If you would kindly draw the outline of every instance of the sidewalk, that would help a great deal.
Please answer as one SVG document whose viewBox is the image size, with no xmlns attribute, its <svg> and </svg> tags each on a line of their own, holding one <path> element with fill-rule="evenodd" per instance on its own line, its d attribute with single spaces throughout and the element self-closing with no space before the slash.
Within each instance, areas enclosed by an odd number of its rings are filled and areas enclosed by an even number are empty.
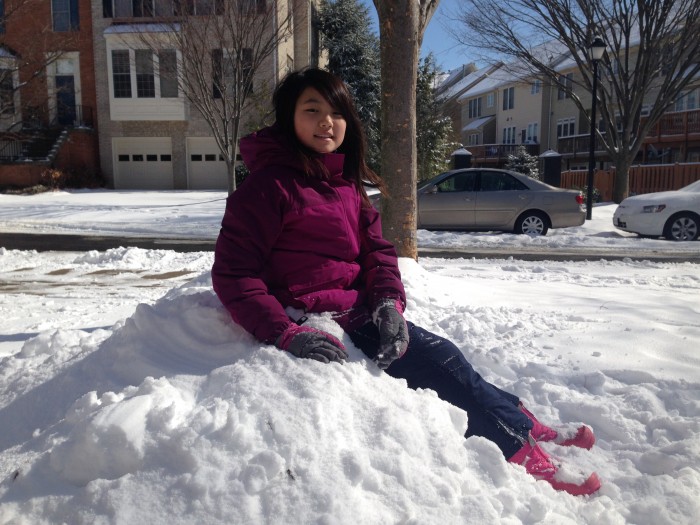
<svg viewBox="0 0 700 525">
<path fill-rule="evenodd" d="M 700 250 L 696 253 L 672 250 L 670 243 L 667 250 L 646 250 L 600 249 L 584 246 L 573 246 L 565 248 L 546 246 L 529 247 L 496 245 L 484 247 L 472 247 L 468 246 L 448 248 L 419 247 L 418 253 L 419 257 L 449 258 L 473 258 L 480 259 L 512 257 L 519 260 L 542 261 L 546 260 L 571 261 L 596 260 L 641 260 L 700 263 Z M 214 251 L 216 241 L 211 239 L 175 238 L 128 235 L 122 236 L 55 234 L 0 233 L 0 246 L 9 249 L 47 251 L 104 251 L 109 249 L 128 246 L 154 250 L 170 250 L 181 252 Z"/>
</svg>

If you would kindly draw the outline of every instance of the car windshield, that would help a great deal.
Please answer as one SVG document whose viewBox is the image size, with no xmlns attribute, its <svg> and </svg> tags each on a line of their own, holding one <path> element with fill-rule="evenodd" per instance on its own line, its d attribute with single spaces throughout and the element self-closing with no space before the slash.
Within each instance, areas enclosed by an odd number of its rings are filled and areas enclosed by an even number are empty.
<svg viewBox="0 0 700 525">
<path fill-rule="evenodd" d="M 678 190 L 678 191 L 691 192 L 695 192 L 700 193 L 700 180 L 698 180 Z"/>
</svg>

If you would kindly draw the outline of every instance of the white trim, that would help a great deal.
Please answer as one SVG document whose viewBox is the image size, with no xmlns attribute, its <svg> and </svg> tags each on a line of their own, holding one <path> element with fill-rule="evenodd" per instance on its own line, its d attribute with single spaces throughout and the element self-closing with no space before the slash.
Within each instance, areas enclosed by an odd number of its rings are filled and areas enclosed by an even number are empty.
<svg viewBox="0 0 700 525">
<path fill-rule="evenodd" d="M 72 71 L 74 80 L 75 96 L 75 101 L 76 107 L 82 106 L 82 97 L 80 67 L 80 53 L 76 51 L 64 53 L 57 59 L 48 64 L 46 68 L 49 118 L 52 122 L 57 116 L 57 101 L 56 94 L 55 77 L 58 73 L 58 65 L 59 61 L 69 61 L 72 65 Z"/>
</svg>

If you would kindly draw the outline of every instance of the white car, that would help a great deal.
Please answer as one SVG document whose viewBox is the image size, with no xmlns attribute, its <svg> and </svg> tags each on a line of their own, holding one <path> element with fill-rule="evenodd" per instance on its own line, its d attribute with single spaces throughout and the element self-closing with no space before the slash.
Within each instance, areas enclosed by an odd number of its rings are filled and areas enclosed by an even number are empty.
<svg viewBox="0 0 700 525">
<path fill-rule="evenodd" d="M 613 223 L 616 228 L 642 236 L 655 237 L 663 236 L 670 240 L 680 241 L 687 240 L 697 240 L 700 229 L 700 180 L 678 190 L 638 195 L 623 200 L 616 210 L 613 217 Z"/>
</svg>

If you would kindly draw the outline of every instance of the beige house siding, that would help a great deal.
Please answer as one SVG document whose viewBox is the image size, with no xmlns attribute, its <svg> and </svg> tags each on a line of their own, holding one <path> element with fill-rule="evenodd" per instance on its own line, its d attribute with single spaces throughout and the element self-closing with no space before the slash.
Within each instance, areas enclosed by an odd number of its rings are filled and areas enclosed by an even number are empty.
<svg viewBox="0 0 700 525">
<path fill-rule="evenodd" d="M 496 143 L 503 143 L 503 132 L 504 128 L 515 129 L 514 144 L 521 144 L 527 142 L 528 126 L 537 125 L 537 139 L 539 143 L 540 137 L 539 129 L 541 128 L 542 104 L 541 85 L 539 92 L 532 94 L 531 89 L 531 83 L 514 83 L 502 85 L 498 90 L 499 102 L 497 108 Z M 514 97 L 512 109 L 504 109 L 503 102 L 509 98 L 511 92 Z"/>
</svg>

